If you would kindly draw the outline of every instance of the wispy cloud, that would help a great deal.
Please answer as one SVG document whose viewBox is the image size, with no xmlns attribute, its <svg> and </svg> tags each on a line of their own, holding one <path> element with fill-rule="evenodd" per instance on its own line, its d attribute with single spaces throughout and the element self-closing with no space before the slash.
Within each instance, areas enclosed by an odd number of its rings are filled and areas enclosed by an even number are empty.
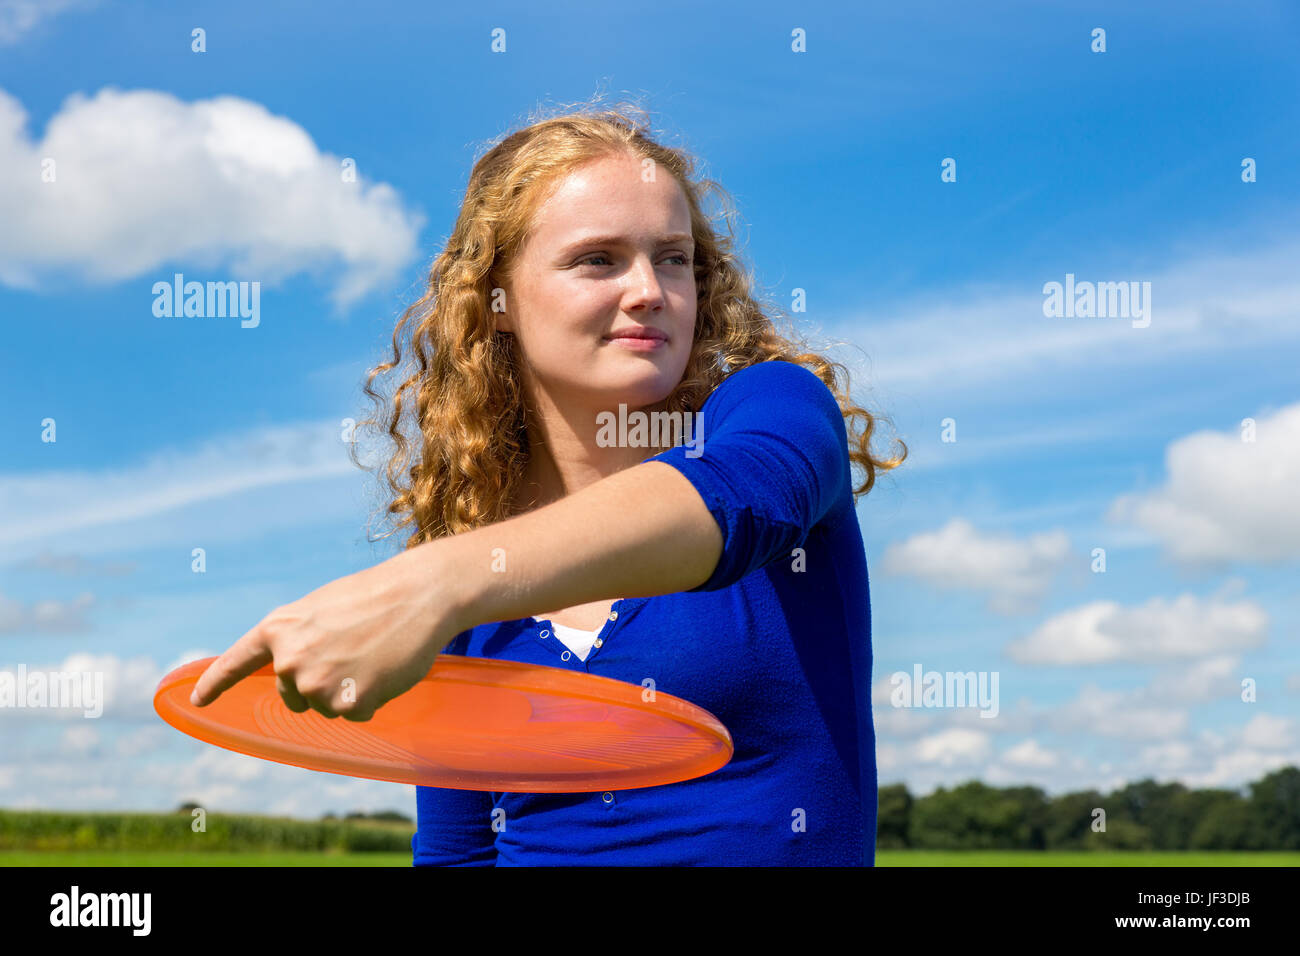
<svg viewBox="0 0 1300 956">
<path fill-rule="evenodd" d="M 99 0 L 0 0 L 0 46 L 16 44 L 43 22 L 48 21 L 65 12 L 80 8 L 84 9 L 95 5 Z"/>
<path fill-rule="evenodd" d="M 193 448 L 168 448 L 128 467 L 77 471 L 65 470 L 19 475 L 0 475 L 0 557 L 8 550 L 12 561 L 33 541 L 49 548 L 88 529 L 151 517 L 185 506 L 263 487 L 307 481 L 324 477 L 362 474 L 349 458 L 339 422 L 327 421 L 260 428 L 210 439 Z"/>
<path fill-rule="evenodd" d="M 96 603 L 93 594 L 85 592 L 70 601 L 42 600 L 27 606 L 0 593 L 0 634 L 17 633 L 51 633 L 56 634 L 79 633 L 90 630 L 85 614 Z"/>
<path fill-rule="evenodd" d="M 11 570 L 25 570 L 44 571 L 61 576 L 72 577 L 94 576 L 99 577 L 120 577 L 130 574 L 136 570 L 136 565 L 130 562 L 90 559 L 79 554 L 42 551 L 34 556 L 16 562 L 9 566 Z"/>
<path fill-rule="evenodd" d="M 1091 381 L 1103 381 L 1109 370 L 1184 362 L 1195 353 L 1212 354 L 1251 345 L 1300 341 L 1300 279 L 1294 265 L 1300 258 L 1300 243 L 1292 237 L 1241 254 L 1201 253 L 1144 274 L 1089 274 L 1080 266 L 1079 281 L 1151 281 L 1152 317 L 1148 328 L 1135 328 L 1125 318 L 1050 318 L 1043 316 L 1043 283 L 1063 280 L 1063 274 L 1027 275 L 1022 283 L 986 283 L 948 289 L 842 316 L 830 331 L 860 344 L 872 363 L 858 373 L 888 393 L 897 391 L 915 395 L 947 394 L 990 383 L 1005 385 L 1020 379 L 1055 380 L 1063 374 L 1084 373 Z"/>
</svg>

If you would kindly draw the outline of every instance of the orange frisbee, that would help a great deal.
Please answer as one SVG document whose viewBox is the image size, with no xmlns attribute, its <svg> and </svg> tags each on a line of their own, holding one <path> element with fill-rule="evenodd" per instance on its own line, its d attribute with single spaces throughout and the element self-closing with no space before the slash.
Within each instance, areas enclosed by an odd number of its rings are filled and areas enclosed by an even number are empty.
<svg viewBox="0 0 1300 956">
<path fill-rule="evenodd" d="M 512 661 L 440 654 L 430 672 L 413 687 L 379 708 L 368 722 L 325 717 L 312 709 L 298 714 L 286 708 L 277 690 L 273 665 L 269 664 L 224 691 L 216 701 L 198 708 L 188 700 L 198 678 L 216 657 L 184 664 L 161 679 L 153 705 L 163 720 L 188 735 L 223 748 L 272 761 L 331 773 L 436 787 L 484 791 L 558 793 L 640 788 L 678 782 L 711 773 L 730 761 L 734 746 L 728 731 L 709 711 L 658 690 L 646 701 L 641 686 L 591 674 Z"/>
</svg>

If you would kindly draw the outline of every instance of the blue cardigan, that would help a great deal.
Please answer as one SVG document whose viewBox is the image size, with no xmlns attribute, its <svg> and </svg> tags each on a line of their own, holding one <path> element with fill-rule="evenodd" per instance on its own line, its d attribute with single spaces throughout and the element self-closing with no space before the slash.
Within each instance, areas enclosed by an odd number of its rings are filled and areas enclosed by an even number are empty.
<svg viewBox="0 0 1300 956">
<path fill-rule="evenodd" d="M 867 565 L 855 509 L 844 419 L 832 391 L 807 367 L 773 359 L 736 371 L 714 389 L 700 411 L 704 453 L 691 458 L 682 444 L 649 458 L 677 467 L 701 494 L 723 533 L 723 553 L 710 579 L 687 592 L 615 601 L 616 619 L 604 623 L 600 645 L 582 662 L 551 633 L 549 620 L 532 618 L 480 625 L 459 634 L 445 652 L 521 661 L 598 674 L 640 686 L 650 676 L 656 689 L 697 704 L 715 715 L 731 732 L 735 755 L 727 765 L 706 776 L 680 783 L 610 792 L 563 794 L 504 793 L 417 787 L 418 828 L 412 840 L 414 865 L 874 865 L 877 788 L 874 729 L 870 706 L 872 651 Z M 492 826 L 496 807 L 504 809 L 504 829 Z"/>
</svg>

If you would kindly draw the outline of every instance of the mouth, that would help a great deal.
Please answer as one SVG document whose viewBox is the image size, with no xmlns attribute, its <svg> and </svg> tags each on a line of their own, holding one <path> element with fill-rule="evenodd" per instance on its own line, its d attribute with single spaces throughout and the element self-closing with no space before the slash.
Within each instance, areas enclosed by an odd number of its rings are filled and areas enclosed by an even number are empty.
<svg viewBox="0 0 1300 956">
<path fill-rule="evenodd" d="M 660 330 L 646 327 L 637 327 L 639 328 L 626 329 L 604 336 L 604 340 L 622 340 L 667 341 L 667 335 Z"/>
</svg>

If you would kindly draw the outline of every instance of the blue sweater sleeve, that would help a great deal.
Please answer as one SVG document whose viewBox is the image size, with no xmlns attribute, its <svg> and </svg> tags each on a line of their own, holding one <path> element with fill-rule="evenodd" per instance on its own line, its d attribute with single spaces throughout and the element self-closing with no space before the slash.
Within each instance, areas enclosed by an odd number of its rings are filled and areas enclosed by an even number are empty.
<svg viewBox="0 0 1300 956">
<path fill-rule="evenodd" d="M 416 790 L 417 802 L 417 830 L 411 841 L 414 866 L 494 866 L 498 857 L 490 817 L 495 804 L 489 792 L 417 786 Z M 443 653 L 464 655 L 470 631 L 460 632 Z"/>
<path fill-rule="evenodd" d="M 690 591 L 711 591 L 728 587 L 754 571 L 789 555 L 848 490 L 852 479 L 844 418 L 834 394 L 816 374 L 804 366 L 781 360 L 770 360 L 732 372 L 707 398 L 697 420 L 695 448 L 682 444 L 647 459 L 673 465 L 694 485 L 717 522 L 723 536 L 723 552 L 710 579 Z"/>
</svg>

